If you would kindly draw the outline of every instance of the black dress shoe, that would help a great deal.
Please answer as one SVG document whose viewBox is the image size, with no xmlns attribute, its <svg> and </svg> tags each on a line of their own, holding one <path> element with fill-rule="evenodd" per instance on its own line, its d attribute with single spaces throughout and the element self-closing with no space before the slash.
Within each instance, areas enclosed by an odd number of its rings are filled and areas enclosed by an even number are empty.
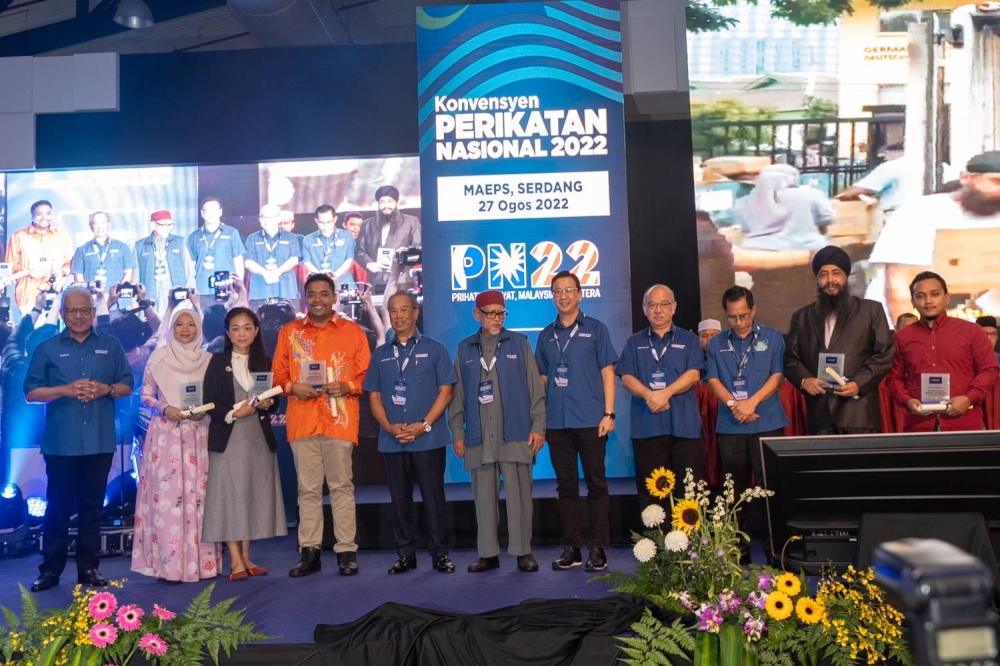
<svg viewBox="0 0 1000 666">
<path fill-rule="evenodd" d="M 539 566 L 532 554 L 517 556 L 517 565 L 518 569 L 524 572 L 535 572 L 539 570 Z"/>
<path fill-rule="evenodd" d="M 103 577 L 97 569 L 92 569 L 78 572 L 78 583 L 84 585 L 95 587 L 105 587 L 109 584 L 107 579 Z"/>
<path fill-rule="evenodd" d="M 447 554 L 434 559 L 433 568 L 437 571 L 443 573 L 455 573 L 455 565 Z"/>
<path fill-rule="evenodd" d="M 345 552 L 341 553 L 338 553 L 338 564 L 341 575 L 349 576 L 350 575 L 355 575 L 359 573 L 359 568 L 356 559 L 356 554 L 353 552 Z M 415 567 L 415 558 L 414 560 L 414 569 Z"/>
<path fill-rule="evenodd" d="M 582 556 L 579 548 L 571 546 L 566 546 L 559 557 L 551 563 L 554 570 L 566 570 L 572 568 L 581 566 L 582 562 Z"/>
<path fill-rule="evenodd" d="M 33 583 L 29 589 L 33 592 L 40 592 L 51 588 L 60 583 L 60 576 L 51 572 L 42 572 L 39 576 Z"/>
<path fill-rule="evenodd" d="M 311 548 L 307 547 L 301 549 L 301 557 L 299 563 L 289 571 L 289 577 L 300 577 L 305 576 L 321 571 L 321 550 L 318 548 Z"/>
<path fill-rule="evenodd" d="M 400 574 L 417 568 L 417 562 L 415 557 L 399 557 L 388 570 L 387 573 L 391 575 L 394 574 Z"/>
<path fill-rule="evenodd" d="M 468 572 L 476 573 L 499 568 L 500 565 L 499 556 L 495 556 L 491 557 L 485 558 L 480 557 L 477 561 L 467 567 Z"/>
<path fill-rule="evenodd" d="M 587 561 L 584 568 L 589 572 L 595 572 L 604 570 L 607 565 L 607 560 L 603 548 L 597 547 L 590 547 Z"/>
</svg>

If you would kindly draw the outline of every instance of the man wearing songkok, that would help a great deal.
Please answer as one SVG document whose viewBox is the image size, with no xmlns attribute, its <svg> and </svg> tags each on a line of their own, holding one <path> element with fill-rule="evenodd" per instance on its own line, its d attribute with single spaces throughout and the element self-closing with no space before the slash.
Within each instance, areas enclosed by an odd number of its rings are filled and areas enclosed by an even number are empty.
<svg viewBox="0 0 1000 666">
<path fill-rule="evenodd" d="M 467 567 L 469 572 L 478 573 L 499 567 L 498 517 L 499 477 L 504 480 L 508 521 L 508 553 L 517 557 L 517 567 L 523 572 L 536 572 L 539 566 L 531 553 L 532 523 L 532 469 L 537 452 L 544 446 L 546 422 L 543 384 L 527 337 L 503 327 L 507 314 L 503 294 L 498 291 L 486 291 L 477 295 L 473 316 L 480 326 L 478 331 L 459 343 L 455 359 L 457 382 L 449 412 L 449 421 L 455 454 L 464 460 L 464 469 L 470 472 L 478 525 L 477 545 L 478 560 Z"/>
<path fill-rule="evenodd" d="M 184 237 L 171 233 L 175 225 L 171 212 L 166 210 L 160 210 L 151 214 L 150 221 L 152 231 L 150 235 L 135 242 L 134 251 L 138 270 L 139 282 L 146 286 L 147 293 L 154 302 L 157 313 L 162 317 L 169 304 L 169 293 L 171 288 L 189 286 L 188 266 L 189 262 Z"/>
</svg>

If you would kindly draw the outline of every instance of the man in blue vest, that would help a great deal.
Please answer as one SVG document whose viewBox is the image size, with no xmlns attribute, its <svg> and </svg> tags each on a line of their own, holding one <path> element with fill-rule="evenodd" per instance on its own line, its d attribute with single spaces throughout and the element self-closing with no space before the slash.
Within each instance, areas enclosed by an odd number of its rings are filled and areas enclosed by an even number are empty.
<svg viewBox="0 0 1000 666">
<path fill-rule="evenodd" d="M 174 227 L 174 221 L 169 210 L 160 210 L 151 214 L 152 234 L 136 242 L 134 249 L 139 272 L 139 282 L 146 286 L 147 293 L 155 302 L 156 313 L 162 317 L 169 303 L 169 293 L 171 288 L 193 286 L 189 284 L 188 266 L 189 262 L 184 237 L 170 233 Z"/>
<path fill-rule="evenodd" d="M 602 571 L 606 566 L 605 550 L 610 541 L 609 500 L 605 466 L 607 436 L 615 428 L 615 363 L 618 357 L 610 341 L 608 330 L 603 323 L 580 312 L 582 293 L 579 277 L 568 271 L 562 271 L 552 279 L 551 288 L 558 317 L 538 335 L 535 356 L 546 388 L 547 432 L 552 463 L 556 474 L 559 512 L 564 534 L 564 551 L 552 564 L 554 570 L 564 570 L 580 566 L 582 541 L 579 508 L 578 457 L 581 463 L 587 487 L 587 505 L 590 526 L 588 559 L 584 568 L 588 571 Z"/>
<path fill-rule="evenodd" d="M 499 567 L 498 517 L 499 477 L 504 478 L 509 536 L 508 552 L 517 557 L 517 567 L 524 572 L 538 571 L 538 565 L 531 552 L 532 522 L 532 467 L 537 453 L 544 444 L 546 419 L 544 393 L 539 372 L 526 337 L 503 327 L 507 315 L 503 293 L 488 290 L 477 295 L 473 314 L 481 329 L 459 343 L 454 364 L 458 380 L 450 407 L 449 420 L 456 455 L 464 460 L 464 469 L 471 473 L 478 525 L 477 546 L 479 559 L 468 567 L 468 571 L 478 573 Z"/>
<path fill-rule="evenodd" d="M 658 284 L 649 288 L 643 296 L 643 311 L 649 323 L 648 327 L 629 338 L 621 355 L 616 370 L 624 389 L 631 394 L 631 422 L 636 486 L 641 510 L 658 501 L 650 494 L 645 482 L 655 469 L 662 467 L 672 470 L 678 481 L 684 478 L 687 469 L 691 468 L 696 481 L 702 478 L 705 461 L 705 451 L 701 436 L 701 424 L 699 407 L 693 387 L 700 379 L 704 360 L 699 338 L 693 333 L 673 324 L 676 302 L 673 291 L 667 286 Z M 659 500 L 660 505 L 667 509 L 666 500 Z"/>
</svg>

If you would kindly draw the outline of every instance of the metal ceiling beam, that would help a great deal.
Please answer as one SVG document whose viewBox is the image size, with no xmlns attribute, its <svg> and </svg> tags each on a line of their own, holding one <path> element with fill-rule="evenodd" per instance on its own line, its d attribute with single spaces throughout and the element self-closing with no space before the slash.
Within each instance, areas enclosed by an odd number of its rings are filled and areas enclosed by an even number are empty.
<svg viewBox="0 0 1000 666">
<path fill-rule="evenodd" d="M 120 0 L 103 0 L 90 12 L 80 13 L 80 6 L 88 7 L 88 0 L 79 0 L 76 18 L 16 33 L 0 38 L 0 57 L 27 56 L 37 55 L 129 30 L 114 23 L 112 19 Z M 226 5 L 226 0 L 146 0 L 157 22 L 173 19 Z M 0 13 L 9 7 L 13 0 L 0 0 Z"/>
</svg>

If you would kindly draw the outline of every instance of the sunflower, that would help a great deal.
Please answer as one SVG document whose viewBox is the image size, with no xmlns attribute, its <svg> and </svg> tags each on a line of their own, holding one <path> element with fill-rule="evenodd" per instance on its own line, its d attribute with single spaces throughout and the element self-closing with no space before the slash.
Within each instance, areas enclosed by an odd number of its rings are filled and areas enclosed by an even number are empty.
<svg viewBox="0 0 1000 666">
<path fill-rule="evenodd" d="M 772 619 L 780 621 L 790 617 L 793 611 L 793 605 L 791 599 L 786 595 L 779 591 L 775 591 L 768 594 L 766 601 L 765 608 L 766 612 Z"/>
<path fill-rule="evenodd" d="M 672 527 L 678 530 L 682 530 L 689 534 L 700 527 L 700 510 L 697 500 L 691 499 L 678 500 L 672 511 Z"/>
<path fill-rule="evenodd" d="M 651 496 L 658 499 L 666 499 L 675 487 L 675 477 L 674 473 L 664 467 L 656 468 L 646 480 L 646 487 Z"/>
<path fill-rule="evenodd" d="M 801 584 L 800 579 L 790 572 L 786 572 L 775 578 L 775 589 L 784 593 L 789 597 L 793 597 L 799 594 L 801 590 Z"/>
<path fill-rule="evenodd" d="M 815 624 L 823 619 L 824 613 L 824 608 L 814 600 L 808 597 L 802 597 L 796 603 L 795 609 L 798 619 L 804 623 L 810 625 Z"/>
</svg>

